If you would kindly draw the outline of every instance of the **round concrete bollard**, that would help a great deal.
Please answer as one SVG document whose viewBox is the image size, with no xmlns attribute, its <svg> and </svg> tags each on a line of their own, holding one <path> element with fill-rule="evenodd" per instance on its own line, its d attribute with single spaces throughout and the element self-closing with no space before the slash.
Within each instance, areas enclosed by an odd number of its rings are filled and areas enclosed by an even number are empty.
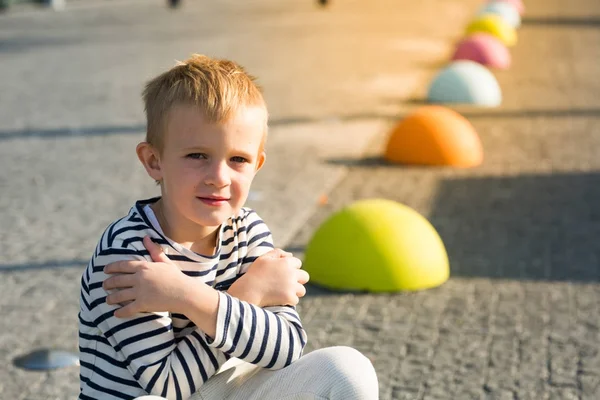
<svg viewBox="0 0 600 400">
<path fill-rule="evenodd" d="M 388 140 L 384 155 L 385 159 L 395 163 L 425 165 L 449 166 L 465 168 L 480 165 L 483 160 L 483 149 L 478 135 L 468 120 L 458 113 L 446 107 L 434 105 L 422 107 L 407 117 L 394 127 Z"/>
<path fill-rule="evenodd" d="M 468 60 L 476 62 L 490 68 L 501 69 L 505 69 L 509 68 L 511 61 L 511 56 L 509 51 L 505 45 L 495 36 L 485 33 L 477 33 L 467 37 L 460 42 L 458 44 L 452 57 L 452 61 L 463 60 Z"/>
<path fill-rule="evenodd" d="M 477 18 L 469 24 L 466 30 L 466 36 L 478 33 L 487 33 L 495 36 L 505 44 L 506 46 L 511 47 L 515 45 L 517 41 L 517 36 L 515 28 L 514 28 L 499 15 L 486 14 Z"/>
<path fill-rule="evenodd" d="M 79 366 L 79 358 L 77 354 L 62 350 L 43 348 L 18 357 L 13 360 L 14 365 L 21 368 L 31 370 L 49 370 L 71 366 Z"/>
<path fill-rule="evenodd" d="M 521 16 L 525 13 L 525 8 L 524 4 L 522 0 L 490 0 L 493 2 L 505 2 L 510 4 L 514 6 L 517 10 Z"/>
<path fill-rule="evenodd" d="M 508 2 L 502 1 L 493 1 L 488 3 L 482 7 L 477 16 L 480 17 L 488 14 L 501 16 L 508 24 L 514 28 L 520 27 L 521 23 L 521 17 L 518 10 L 515 5 Z"/>
<path fill-rule="evenodd" d="M 435 229 L 425 218 L 409 207 L 393 201 L 384 199 L 369 199 L 356 202 L 335 213 L 319 227 L 307 246 L 303 267 L 311 275 L 311 282 L 333 289 L 379 292 L 413 291 L 426 289 L 439 286 L 449 278 L 449 266 L 447 254 L 442 241 Z"/>
<path fill-rule="evenodd" d="M 488 107 L 495 107 L 500 105 L 502 101 L 502 96 L 500 87 L 494 75 L 485 67 L 477 62 L 466 60 L 455 61 L 438 73 L 432 82 L 429 88 L 427 97 L 429 102 L 434 103 L 444 103 L 467 104 Z"/>
</svg>

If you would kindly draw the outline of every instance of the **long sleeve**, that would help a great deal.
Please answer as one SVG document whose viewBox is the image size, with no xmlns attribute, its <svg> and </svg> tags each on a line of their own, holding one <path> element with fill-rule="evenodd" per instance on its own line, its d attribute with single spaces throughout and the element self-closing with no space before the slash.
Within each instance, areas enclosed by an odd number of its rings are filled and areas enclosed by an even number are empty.
<svg viewBox="0 0 600 400">
<path fill-rule="evenodd" d="M 231 356 L 262 367 L 272 369 L 280 369 L 297 360 L 302 354 L 306 341 L 306 335 L 297 312 L 291 307 L 282 306 L 261 308 L 242 301 L 220 291 L 220 299 L 215 340 L 209 345 Z"/>
<path fill-rule="evenodd" d="M 80 317 L 81 324 L 96 327 L 101 333 L 93 346 L 84 346 L 82 353 L 90 353 L 95 356 L 93 365 L 86 365 L 85 357 L 82 357 L 82 368 L 91 369 L 94 375 L 86 384 L 101 386 L 103 380 L 111 381 L 105 386 L 113 388 L 122 386 L 121 393 L 127 393 L 134 387 L 140 387 L 150 394 L 163 396 L 172 399 L 186 399 L 211 377 L 227 358 L 222 352 L 209 346 L 204 334 L 199 331 L 177 338 L 174 334 L 169 313 L 141 313 L 132 318 L 122 319 L 114 317 L 112 312 L 119 307 L 105 304 L 107 293 L 102 287 L 102 283 L 107 276 L 103 271 L 104 266 L 114 261 L 127 260 L 146 259 L 148 253 L 129 247 L 123 247 L 122 242 L 107 243 L 108 239 L 106 234 L 98 247 L 90 264 L 82 279 L 82 309 Z M 124 379 L 119 372 L 120 368 L 126 368 L 134 379 Z M 111 395 L 119 397 L 117 391 L 112 389 Z M 105 392 L 102 387 L 95 389 Z M 105 346 L 112 346 L 112 351 Z"/>
<path fill-rule="evenodd" d="M 216 337 L 210 346 L 219 349 L 228 355 L 265 368 L 274 369 L 282 368 L 297 360 L 302 354 L 307 338 L 306 333 L 302 326 L 301 320 L 294 307 L 285 306 L 261 308 L 240 300 L 221 292 L 218 311 Z M 247 252 L 243 260 L 237 276 L 243 275 L 251 264 L 260 256 L 273 249 L 272 236 L 267 226 L 254 211 L 250 211 L 245 218 L 245 228 Z"/>
</svg>

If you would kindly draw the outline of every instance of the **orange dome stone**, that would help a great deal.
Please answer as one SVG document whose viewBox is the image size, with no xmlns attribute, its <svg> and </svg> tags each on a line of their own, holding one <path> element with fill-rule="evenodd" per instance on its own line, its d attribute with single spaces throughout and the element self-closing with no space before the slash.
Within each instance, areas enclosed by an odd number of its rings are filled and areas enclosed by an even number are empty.
<svg viewBox="0 0 600 400">
<path fill-rule="evenodd" d="M 446 107 L 435 105 L 429 105 L 421 108 L 407 117 L 395 126 L 388 140 L 384 155 L 385 159 L 394 163 L 463 167 L 475 167 L 483 162 L 483 149 L 478 135 L 468 120 L 458 113 Z"/>
</svg>

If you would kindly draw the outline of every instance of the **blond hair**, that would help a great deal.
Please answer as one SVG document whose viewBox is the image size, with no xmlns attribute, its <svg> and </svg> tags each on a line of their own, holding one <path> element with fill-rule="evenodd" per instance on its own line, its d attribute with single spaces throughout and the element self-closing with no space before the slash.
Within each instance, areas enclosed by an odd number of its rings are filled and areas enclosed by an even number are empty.
<svg viewBox="0 0 600 400">
<path fill-rule="evenodd" d="M 217 123 L 227 121 L 240 107 L 249 106 L 260 106 L 266 108 L 261 89 L 255 82 L 255 77 L 247 73 L 244 68 L 232 61 L 223 59 L 215 59 L 201 54 L 194 54 L 187 60 L 179 63 L 174 67 L 151 80 L 146 84 L 143 94 L 147 124 L 146 141 L 162 151 L 168 115 L 173 107 L 180 104 L 192 105 L 197 106 L 210 123 Z M 261 146 L 261 151 L 267 134 L 267 123 L 265 119 L 265 132 Z"/>
</svg>

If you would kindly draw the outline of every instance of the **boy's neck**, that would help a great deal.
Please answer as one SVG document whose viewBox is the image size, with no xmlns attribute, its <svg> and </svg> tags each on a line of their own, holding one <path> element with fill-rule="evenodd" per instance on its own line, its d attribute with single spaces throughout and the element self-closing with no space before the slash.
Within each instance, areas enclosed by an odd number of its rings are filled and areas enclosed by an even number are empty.
<svg viewBox="0 0 600 400">
<path fill-rule="evenodd" d="M 214 255 L 216 248 L 216 243 L 219 227 L 210 227 L 200 226 L 196 224 L 190 224 L 187 226 L 181 226 L 184 224 L 177 224 L 172 218 L 168 218 L 168 212 L 165 211 L 162 199 L 150 205 L 156 217 L 165 236 L 178 243 L 184 247 L 197 253 L 209 256 Z"/>
</svg>

